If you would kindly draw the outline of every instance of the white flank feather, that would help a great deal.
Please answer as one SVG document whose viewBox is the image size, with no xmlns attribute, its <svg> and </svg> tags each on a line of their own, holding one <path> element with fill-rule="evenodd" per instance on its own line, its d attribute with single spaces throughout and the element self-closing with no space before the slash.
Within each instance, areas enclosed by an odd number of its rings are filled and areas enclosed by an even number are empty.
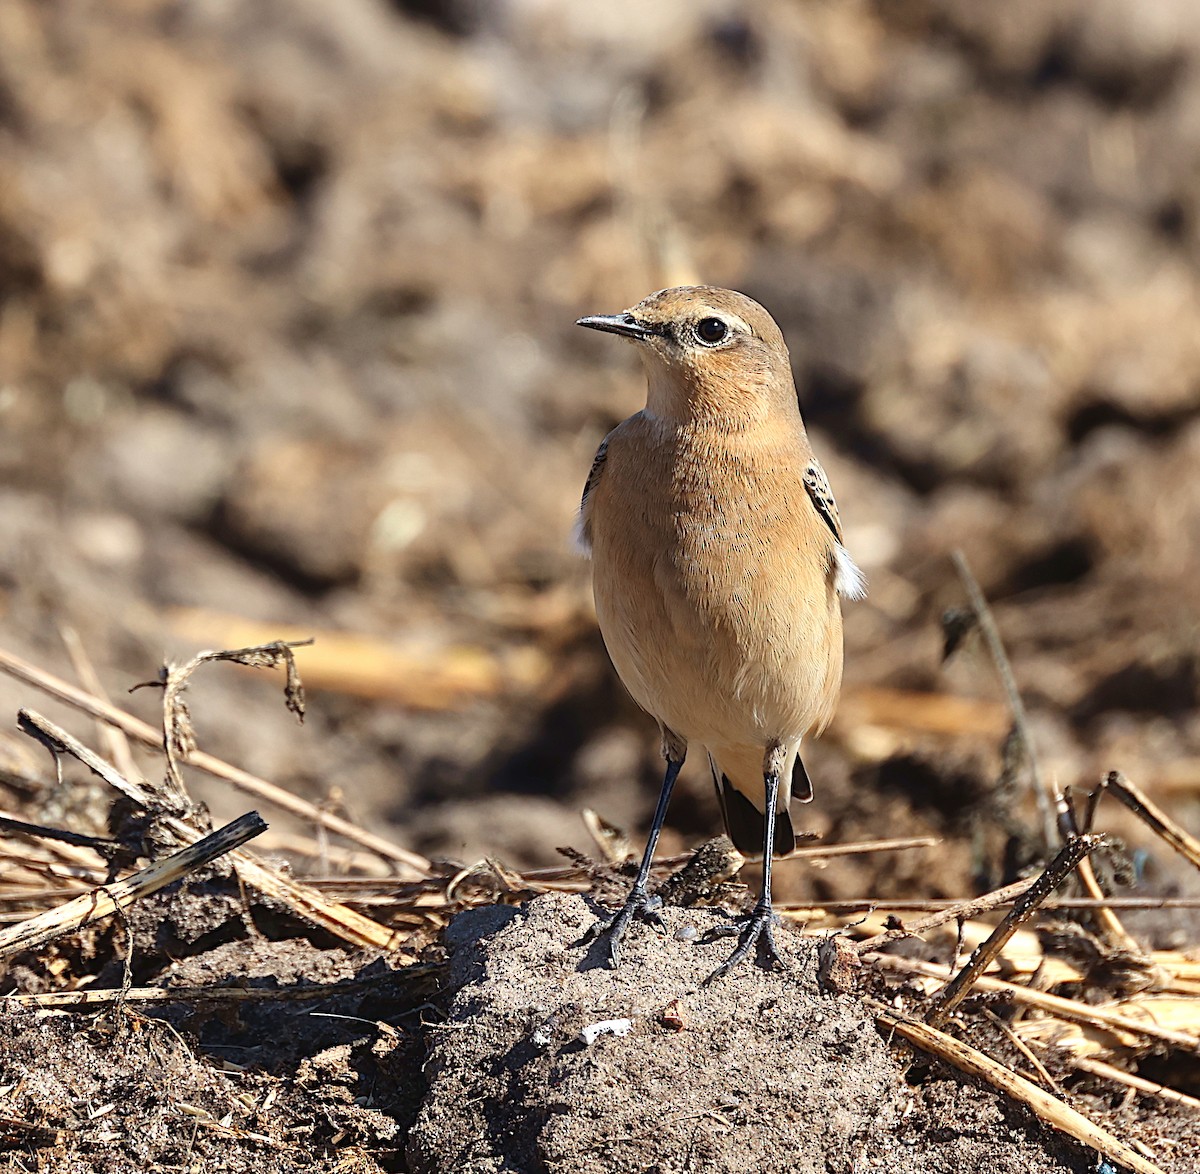
<svg viewBox="0 0 1200 1174">
<path fill-rule="evenodd" d="M 857 600 L 867 597 L 867 580 L 847 550 L 841 543 L 837 543 L 835 549 L 835 574 L 834 585 L 838 594 L 849 600 Z"/>
<path fill-rule="evenodd" d="M 585 534 L 582 509 L 577 515 L 570 534 L 570 544 L 573 550 L 585 558 L 591 559 L 592 547 Z"/>
</svg>

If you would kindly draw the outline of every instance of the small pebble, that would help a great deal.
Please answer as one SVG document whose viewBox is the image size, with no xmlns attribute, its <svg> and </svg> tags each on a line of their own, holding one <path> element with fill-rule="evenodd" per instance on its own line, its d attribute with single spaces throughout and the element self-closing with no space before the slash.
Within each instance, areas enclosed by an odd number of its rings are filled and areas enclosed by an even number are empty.
<svg viewBox="0 0 1200 1174">
<path fill-rule="evenodd" d="M 688 942 L 696 940 L 698 936 L 698 932 L 694 925 L 683 925 L 674 932 L 674 940 Z"/>
<path fill-rule="evenodd" d="M 679 1007 L 679 998 L 670 1001 L 660 1014 L 659 1023 L 664 1027 L 673 1031 L 682 1031 L 685 1027 L 685 1022 Z"/>
</svg>

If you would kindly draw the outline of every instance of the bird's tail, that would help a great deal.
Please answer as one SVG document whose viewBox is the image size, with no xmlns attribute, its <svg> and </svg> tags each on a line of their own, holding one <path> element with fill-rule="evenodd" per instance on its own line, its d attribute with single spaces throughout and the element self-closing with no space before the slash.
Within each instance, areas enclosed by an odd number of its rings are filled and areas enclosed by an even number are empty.
<svg viewBox="0 0 1200 1174">
<path fill-rule="evenodd" d="M 765 816 L 743 790 L 737 786 L 718 762 L 710 755 L 713 779 L 728 835 L 739 852 L 750 859 L 762 859 L 765 843 Z M 776 857 L 786 856 L 795 850 L 796 839 L 787 805 L 793 794 L 803 802 L 812 798 L 812 787 L 798 754 L 792 769 L 791 777 L 781 788 L 775 824 L 772 855 Z M 761 779 L 761 764 L 758 768 L 758 794 L 762 794 Z"/>
</svg>

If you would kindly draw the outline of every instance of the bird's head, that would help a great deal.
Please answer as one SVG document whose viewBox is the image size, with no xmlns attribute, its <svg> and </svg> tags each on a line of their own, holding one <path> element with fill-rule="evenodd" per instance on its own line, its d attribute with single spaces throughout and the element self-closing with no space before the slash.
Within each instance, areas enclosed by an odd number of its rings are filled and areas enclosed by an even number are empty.
<svg viewBox="0 0 1200 1174">
<path fill-rule="evenodd" d="M 577 320 L 580 326 L 620 335 L 637 343 L 648 377 L 648 409 L 653 415 L 681 421 L 713 418 L 729 423 L 764 419 L 780 411 L 793 416 L 798 412 L 788 353 L 782 333 L 766 309 L 739 292 L 707 286 L 684 286 L 657 291 L 621 314 L 588 316 Z"/>
</svg>

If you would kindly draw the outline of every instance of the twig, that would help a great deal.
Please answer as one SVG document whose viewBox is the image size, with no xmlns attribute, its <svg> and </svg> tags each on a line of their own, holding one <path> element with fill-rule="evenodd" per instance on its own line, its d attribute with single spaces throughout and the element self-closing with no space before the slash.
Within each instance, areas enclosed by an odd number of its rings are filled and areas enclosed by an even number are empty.
<svg viewBox="0 0 1200 1174">
<path fill-rule="evenodd" d="M 1192 1053 L 1200 1053 L 1200 1037 L 1125 1016 L 1102 1007 L 1087 1004 L 989 976 L 985 975 L 976 980 L 976 986 L 982 990 L 1002 994 L 1015 1003 L 1044 1011 L 1067 1020 L 1161 1041 Z M 953 971 L 951 967 L 888 954 L 874 956 L 869 960 L 873 966 L 902 973 L 944 979 Z"/>
<path fill-rule="evenodd" d="M 939 846 L 942 842 L 939 838 L 931 836 L 915 837 L 849 842 L 839 844 L 817 845 L 799 847 L 776 864 L 785 864 L 790 861 L 802 859 L 820 859 L 851 855 L 856 855 L 909 850 Z"/>
<path fill-rule="evenodd" d="M 1018 899 L 1025 894 L 1035 882 L 1030 879 L 1021 881 L 968 901 L 954 903 L 907 926 L 891 929 L 855 944 L 854 948 L 860 955 L 904 938 L 917 935 L 952 921 L 963 921 L 970 920 L 985 912 Z M 885 902 L 880 902 L 882 908 L 897 908 Z"/>
<path fill-rule="evenodd" d="M 1027 1044 L 1013 1030 L 1002 1018 L 989 1008 L 984 1007 L 983 1011 L 986 1018 L 1007 1038 L 1011 1045 L 1027 1059 L 1043 1083 L 1061 1095 L 1062 1090 L 1041 1061 Z"/>
<path fill-rule="evenodd" d="M 233 766 L 203 751 L 197 751 L 188 758 L 189 764 L 229 783 L 236 788 L 327 829 L 423 876 L 431 875 L 435 870 L 427 858 L 404 849 L 335 815 L 322 811 L 311 803 L 274 784 Z M 0 671 L 35 687 L 80 711 L 114 726 L 144 745 L 161 748 L 162 733 L 141 720 L 77 688 L 5 650 L 0 649 Z"/>
<path fill-rule="evenodd" d="M 797 861 L 907 850 L 939 846 L 942 842 L 937 836 L 915 837 L 845 842 L 837 844 L 818 844 L 799 846 L 787 856 L 776 861 L 776 868 Z M 581 814 L 608 865 L 621 865 L 633 858 L 631 853 L 624 852 L 621 846 L 629 843 L 622 830 L 613 828 L 587 808 Z M 549 882 L 574 879 L 580 875 L 580 867 L 551 866 L 529 870 L 522 874 L 527 881 Z M 672 869 L 690 862 L 696 854 L 694 850 L 654 858 L 653 867 L 657 870 Z M 619 846 L 614 849 L 610 847 L 611 842 Z"/>
<path fill-rule="evenodd" d="M 1098 881 L 1090 860 L 1085 859 L 1080 862 L 1078 872 L 1080 880 L 1090 899 L 1094 901 L 1095 921 L 1098 928 L 1108 940 L 1110 945 L 1135 957 L 1143 957 L 1145 952 L 1142 946 L 1124 927 L 1122 923 L 1113 911 L 1117 906 L 1105 899 L 1105 894 Z"/>
<path fill-rule="evenodd" d="M 65 1138 L 75 1135 L 77 1131 L 69 1129 L 57 1129 L 52 1127 L 37 1125 L 22 1118 L 4 1114 L 0 1118 L 0 1136 L 6 1144 L 5 1149 L 14 1142 L 21 1147 L 61 1146 Z"/>
<path fill-rule="evenodd" d="M 1159 1097 L 1166 1100 L 1185 1105 L 1194 1110 L 1200 1108 L 1200 1099 L 1162 1085 L 1090 1057 L 1072 1057 L 1069 1061 L 1075 1068 L 1139 1091 L 1145 1094 Z"/>
<path fill-rule="evenodd" d="M 287 706 L 302 722 L 305 714 L 304 692 L 296 666 L 293 649 L 314 642 L 310 638 L 292 641 L 281 640 L 245 648 L 200 652 L 182 665 L 165 664 L 160 681 L 146 683 L 163 686 L 162 706 L 163 712 L 161 745 L 167 762 L 166 785 L 181 810 L 189 810 L 191 805 L 180 767 L 182 761 L 190 761 L 197 749 L 195 734 L 185 694 L 192 676 L 204 664 L 219 661 L 231 662 L 250 668 L 278 668 L 282 663 L 286 668 L 285 698 Z"/>
<path fill-rule="evenodd" d="M 1105 842 L 1102 836 L 1089 835 L 1076 838 L 1064 845 L 1043 872 L 1016 902 L 1002 921 L 983 943 L 977 947 L 969 961 L 941 992 L 927 1020 L 932 1027 L 940 1028 L 966 996 L 975 981 L 1000 952 L 1016 930 L 1031 917 L 1038 907 L 1076 867 L 1078 862 Z"/>
<path fill-rule="evenodd" d="M 1034 1083 L 1020 1076 L 973 1047 L 927 1024 L 903 1015 L 872 1000 L 867 1000 L 878 1021 L 922 1050 L 969 1074 L 981 1078 L 1002 1092 L 1026 1105 L 1040 1120 L 1104 1154 L 1138 1174 L 1165 1174 L 1159 1166 L 1143 1157 L 1112 1134 Z"/>
<path fill-rule="evenodd" d="M 446 972 L 443 964 L 414 964 L 400 970 L 328 984 L 276 987 L 211 986 L 147 987 L 86 989 L 0 996 L 0 1007 L 33 1007 L 41 1009 L 88 1009 L 117 1002 L 140 1003 L 163 1003 L 182 1002 L 193 1003 L 323 1000 L 390 982 L 408 983 Z"/>
<path fill-rule="evenodd" d="M 229 852 L 265 830 L 267 825 L 256 812 L 250 812 L 174 854 L 126 878 L 98 888 L 52 910 L 34 917 L 0 932 L 0 958 L 42 945 L 64 933 L 76 930 L 97 919 L 129 906 L 137 900 L 166 886 L 187 874 Z"/>
<path fill-rule="evenodd" d="M 551 620 L 526 612 L 514 625 L 523 628 L 521 645 L 503 656 L 477 645 L 401 646 L 352 632 L 325 630 L 316 633 L 318 642 L 304 662 L 306 680 L 324 689 L 393 704 L 423 712 L 445 712 L 484 698 L 513 693 L 528 694 L 538 689 L 550 676 L 552 661 L 539 644 L 524 642 L 530 628 L 557 634 L 574 614 L 574 606 L 564 603 L 548 605 L 563 610 Z M 290 629 L 273 624 L 269 632 L 261 623 L 234 616 L 190 608 L 174 608 L 167 611 L 169 627 L 180 640 L 206 646 L 254 645 L 272 636 L 290 640 L 313 635 L 312 628 Z"/>
<path fill-rule="evenodd" d="M 0 854 L 0 859 L 18 870 L 33 874 L 40 881 L 74 881 L 85 887 L 101 884 L 107 877 L 109 871 L 94 864 L 87 866 L 62 862 L 63 858 L 52 860 L 27 854 L 30 846 L 22 845 L 27 848 L 27 853 L 19 857 L 6 853 Z M 20 899 L 23 886 L 19 881 L 16 885 L 5 885 L 6 893 L 13 892 Z M 41 846 L 52 849 L 68 846 L 45 843 Z"/>
<path fill-rule="evenodd" d="M 918 837 L 845 842 L 838 844 L 817 844 L 798 847 L 786 857 L 776 861 L 777 868 L 794 861 L 940 846 L 942 841 L 936 837 Z M 581 865 L 570 866 L 555 866 L 530 869 L 522 874 L 525 881 L 552 884 L 556 881 L 574 881 L 584 874 Z M 630 853 L 623 852 L 622 845 L 628 842 L 621 829 L 611 829 L 616 848 L 610 849 L 608 840 L 597 840 L 597 846 L 608 865 L 621 865 L 632 858 Z M 688 863 L 695 855 L 693 851 L 654 857 L 653 866 L 656 871 L 675 868 Z M 610 834 L 602 828 L 612 828 L 593 813 L 586 808 L 581 814 L 595 840 L 598 832 L 592 832 L 593 826 L 605 838 Z M 866 904 L 880 904 L 872 898 Z"/>
<path fill-rule="evenodd" d="M 247 853 L 235 851 L 232 857 L 244 882 L 290 907 L 301 917 L 356 945 L 388 950 L 395 949 L 397 942 L 397 933 L 347 907 L 328 900 L 312 887 L 285 877 L 271 870 Z M 73 755 L 122 793 L 143 804 L 153 801 L 142 789 L 122 778 L 113 767 L 64 730 L 39 715 L 29 715 L 22 711 L 26 718 L 22 727 L 56 751 Z M 176 815 L 163 815 L 159 822 L 184 844 L 195 844 L 202 834 Z"/>
<path fill-rule="evenodd" d="M 398 948 L 398 932 L 389 929 L 345 906 L 328 900 L 310 886 L 275 873 L 247 854 L 238 853 L 234 856 L 239 874 L 246 884 L 288 906 L 304 919 L 325 929 L 358 946 L 393 951 Z"/>
<path fill-rule="evenodd" d="M 1200 842 L 1172 819 L 1119 771 L 1112 771 L 1106 777 L 1104 785 L 1117 799 L 1137 815 L 1176 851 L 1196 867 L 1200 869 Z"/>
<path fill-rule="evenodd" d="M 619 866 L 630 860 L 635 860 L 637 856 L 626 830 L 611 823 L 591 808 L 585 808 L 580 811 L 580 817 L 594 844 L 608 865 Z"/>
<path fill-rule="evenodd" d="M 375 854 L 356 847 L 327 843 L 323 845 L 310 834 L 276 828 L 272 829 L 260 843 L 259 850 L 265 853 L 284 853 L 306 859 L 323 857 L 331 868 L 348 877 L 358 874 L 363 879 L 373 878 L 384 883 L 390 882 L 394 886 L 405 883 L 390 870 L 388 863 Z"/>
<path fill-rule="evenodd" d="M 962 551 L 955 549 L 951 556 L 966 591 L 970 605 L 1004 688 L 1016 731 L 1028 758 L 1031 780 L 1041 817 L 1046 850 L 1050 851 L 1057 840 L 1065 842 L 1069 835 L 1056 821 L 1054 788 L 1044 779 L 1025 708 L 1010 663 L 989 605 Z"/>
<path fill-rule="evenodd" d="M 1095 913 L 1095 922 L 1102 935 L 1107 939 L 1109 946 L 1125 952 L 1134 957 L 1145 957 L 1140 943 L 1129 934 L 1110 906 L 1098 906 Z M 1072 835 L 1078 835 L 1081 830 L 1091 832 L 1091 819 L 1094 814 L 1096 800 L 1090 796 L 1084 829 L 1079 828 L 1073 806 L 1061 791 L 1056 797 L 1056 807 L 1060 826 L 1069 826 Z M 1105 896 L 1096 876 L 1090 860 L 1086 858 L 1079 862 L 1078 873 L 1081 883 L 1090 898 L 1099 899 Z"/>
<path fill-rule="evenodd" d="M 92 751 L 72 735 L 34 711 L 23 708 L 18 711 L 17 725 L 19 729 L 45 746 L 55 758 L 57 766 L 59 755 L 66 753 L 75 758 L 110 786 L 139 806 L 150 809 L 157 807 L 154 796 L 144 788 L 124 777 L 104 759 Z"/>
<path fill-rule="evenodd" d="M 86 847 L 102 853 L 119 849 L 120 845 L 115 841 L 31 823 L 0 815 L 0 831 L 25 835 L 44 840 L 50 840 L 77 847 Z"/>
<path fill-rule="evenodd" d="M 68 625 L 60 625 L 60 634 L 79 680 L 83 687 L 96 697 L 105 702 L 111 701 L 77 631 Z M 99 737 L 107 750 L 107 754 L 122 775 L 129 780 L 139 782 L 140 775 L 126 736 L 120 729 L 97 718 L 96 724 Z"/>
<path fill-rule="evenodd" d="M 968 903 L 957 899 L 914 899 L 869 897 L 857 899 L 823 902 L 816 906 L 781 903 L 775 905 L 776 911 L 787 912 L 796 909 L 811 910 L 815 908 L 833 914 L 850 914 L 873 910 L 885 910 L 899 912 L 946 912 L 951 915 L 945 920 L 956 920 L 958 907 Z M 1129 910 L 1200 909 L 1200 897 L 1128 897 L 1106 896 L 1101 898 L 1071 897 L 1049 899 L 1039 907 L 1043 910 L 1091 910 L 1102 908 Z M 913 924 L 895 932 L 904 938 L 917 931 L 918 922 Z M 1013 897 L 997 902 L 997 907 L 1011 903 Z M 347 883 L 354 884 L 360 878 L 345 878 Z M 920 932 L 934 927 L 923 925 Z M 1025 886 L 1032 882 L 1022 881 L 1018 885 Z M 370 878 L 361 878 L 367 884 Z"/>
</svg>

